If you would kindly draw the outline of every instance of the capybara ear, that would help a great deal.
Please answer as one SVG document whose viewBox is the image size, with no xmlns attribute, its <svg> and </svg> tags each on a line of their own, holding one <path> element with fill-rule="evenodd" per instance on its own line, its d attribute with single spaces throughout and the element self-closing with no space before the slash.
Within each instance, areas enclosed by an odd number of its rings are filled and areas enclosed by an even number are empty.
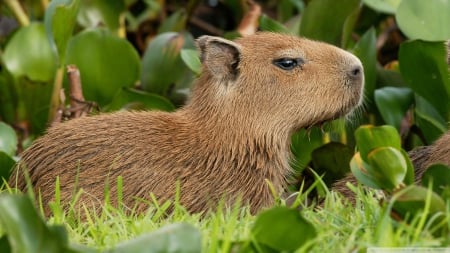
<svg viewBox="0 0 450 253">
<path fill-rule="evenodd" d="M 200 59 L 204 67 L 204 70 L 208 71 L 211 75 L 222 81 L 223 80 L 234 80 L 238 76 L 239 72 L 239 65 L 240 61 L 241 49 L 240 45 L 236 43 L 222 38 L 210 36 L 202 36 L 197 39 L 197 45 L 200 51 Z"/>
</svg>

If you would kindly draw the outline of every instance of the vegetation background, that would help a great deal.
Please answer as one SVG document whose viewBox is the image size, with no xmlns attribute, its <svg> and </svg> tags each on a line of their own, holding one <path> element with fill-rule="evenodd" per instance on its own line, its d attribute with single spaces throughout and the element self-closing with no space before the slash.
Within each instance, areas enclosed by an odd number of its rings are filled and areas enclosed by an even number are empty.
<svg viewBox="0 0 450 253">
<path fill-rule="evenodd" d="M 126 109 L 154 109 L 170 111 L 183 105 L 193 81 L 201 70 L 193 39 L 205 33 L 231 39 L 253 33 L 258 30 L 287 33 L 327 42 L 353 52 L 363 61 L 366 80 L 364 108 L 348 123 L 338 119 L 325 128 L 298 131 L 293 137 L 292 150 L 295 157 L 296 182 L 290 190 L 306 189 L 325 199 L 324 212 L 315 212 L 305 204 L 306 194 L 297 194 L 295 205 L 303 207 L 302 214 L 292 209 L 277 207 L 254 218 L 243 209 L 236 208 L 227 213 L 214 213 L 205 221 L 186 213 L 181 206 L 171 217 L 163 219 L 161 215 L 168 203 L 157 205 L 143 217 L 128 216 L 117 210 L 95 215 L 86 223 L 54 207 L 54 215 L 45 225 L 34 210 L 28 197 L 4 192 L 0 197 L 0 229 L 4 235 L 0 241 L 1 252 L 29 252 L 47 249 L 72 252 L 88 252 L 96 250 L 68 244 L 68 240 L 90 245 L 97 250 L 108 250 L 114 252 L 141 252 L 136 247 L 146 247 L 152 242 L 165 250 L 198 251 L 322 251 L 334 246 L 344 251 L 363 250 L 370 246 L 430 245 L 435 246 L 449 245 L 449 173 L 443 167 L 428 175 L 435 180 L 434 191 L 410 186 L 412 169 L 404 150 L 431 143 L 447 130 L 450 119 L 450 86 L 445 41 L 450 39 L 450 0 L 283 0 L 277 1 L 211 0 L 207 1 L 121 0 L 4 0 L 0 4 L 0 177 L 7 179 L 11 169 L 21 152 L 51 124 L 97 109 L 102 112 Z M 356 211 L 325 187 L 352 170 L 365 185 L 383 189 L 392 199 L 382 205 L 359 189 L 354 189 L 361 197 Z M 75 100 L 65 68 L 70 64 L 75 65 L 80 71 L 84 101 Z M 164 231 L 127 243 L 118 242 L 180 220 L 191 224 L 171 225 Z M 364 127 L 355 136 L 354 131 L 362 124 L 381 125 L 387 124 L 393 127 L 378 128 Z M 371 158 L 364 155 L 364 150 L 376 150 L 378 155 Z M 440 182 L 436 188 L 436 178 L 444 178 Z M 48 224 L 65 224 L 63 228 Z M 387 161 L 381 167 L 377 161 Z M 354 153 L 356 145 L 361 154 Z M 377 178 L 379 169 L 383 175 Z M 374 135 L 372 139 L 363 136 Z"/>
</svg>

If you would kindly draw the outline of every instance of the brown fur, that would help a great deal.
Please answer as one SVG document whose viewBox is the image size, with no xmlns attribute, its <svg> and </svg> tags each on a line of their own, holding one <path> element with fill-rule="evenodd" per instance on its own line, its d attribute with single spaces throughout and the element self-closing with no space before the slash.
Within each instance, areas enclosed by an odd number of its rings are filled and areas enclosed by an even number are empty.
<svg viewBox="0 0 450 253">
<path fill-rule="evenodd" d="M 317 124 L 346 114 L 360 103 L 363 84 L 362 64 L 355 56 L 331 45 L 279 34 L 259 33 L 233 42 L 214 37 L 204 36 L 197 41 L 201 54 L 203 70 L 192 92 L 192 96 L 186 106 L 174 113 L 158 112 L 119 112 L 75 119 L 50 128 L 47 134 L 37 140 L 23 155 L 19 166 L 28 170 L 35 191 L 39 191 L 45 206 L 53 199 L 55 178 L 59 175 L 61 187 L 61 198 L 64 204 L 69 201 L 76 187 L 84 189 L 80 202 L 96 208 L 101 206 L 106 179 L 108 180 L 113 203 L 117 194 L 116 177 L 123 176 L 124 205 L 133 206 L 137 197 L 147 199 L 152 191 L 160 201 L 173 199 L 177 180 L 181 186 L 181 202 L 189 211 L 198 212 L 213 207 L 224 197 L 228 205 L 241 196 L 244 203 L 248 203 L 253 213 L 274 203 L 265 179 L 269 180 L 278 191 L 282 191 L 291 170 L 289 166 L 290 150 L 290 137 L 295 130 Z M 273 64 L 273 60 L 285 57 L 302 58 L 305 64 L 292 70 L 283 70 Z M 13 177 L 9 183 L 23 190 L 27 187 L 21 173 L 16 173 L 18 177 Z M 140 203 L 137 211 L 144 211 L 147 205 Z"/>
</svg>

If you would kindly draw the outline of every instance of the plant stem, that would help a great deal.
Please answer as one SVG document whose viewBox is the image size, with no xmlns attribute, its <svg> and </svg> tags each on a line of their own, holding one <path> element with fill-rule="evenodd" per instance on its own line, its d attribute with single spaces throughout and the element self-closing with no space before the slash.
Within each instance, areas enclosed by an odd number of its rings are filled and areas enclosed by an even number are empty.
<svg viewBox="0 0 450 253">
<path fill-rule="evenodd" d="M 64 66 L 60 66 L 57 70 L 55 76 L 54 85 L 53 87 L 49 113 L 48 121 L 49 123 L 53 123 L 56 113 L 60 105 L 60 93 L 62 86 L 64 71 Z"/>
<path fill-rule="evenodd" d="M 17 20 L 21 26 L 28 26 L 30 22 L 29 18 L 28 17 L 24 11 L 18 0 L 5 0 L 5 3 L 8 7 L 13 13 Z"/>
</svg>

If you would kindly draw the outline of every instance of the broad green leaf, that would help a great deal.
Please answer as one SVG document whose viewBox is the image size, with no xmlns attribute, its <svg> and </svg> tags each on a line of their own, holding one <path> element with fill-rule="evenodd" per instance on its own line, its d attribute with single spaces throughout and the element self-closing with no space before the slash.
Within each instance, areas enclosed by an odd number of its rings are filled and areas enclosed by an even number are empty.
<svg viewBox="0 0 450 253">
<path fill-rule="evenodd" d="M 342 0 L 338 1 L 334 0 L 314 0 L 309 2 L 302 15 L 302 19 L 300 29 L 300 35 L 313 39 L 327 42 L 339 46 L 342 40 L 342 37 L 344 24 L 347 18 L 355 9 L 359 8 L 360 0 Z"/>
<path fill-rule="evenodd" d="M 107 106 L 107 111 L 113 111 L 125 108 L 127 109 L 140 110 L 152 110 L 173 111 L 175 108 L 173 104 L 166 98 L 158 95 L 130 88 L 123 88 L 114 98 L 111 104 Z"/>
<path fill-rule="evenodd" d="M 368 162 L 367 158 L 369 153 L 376 148 L 381 147 L 392 147 L 398 150 L 402 149 L 401 148 L 401 140 L 397 131 L 394 127 L 387 125 L 377 127 L 369 125 L 365 125 L 358 128 L 355 132 L 355 136 L 358 148 L 361 154 L 361 158 L 365 161 Z"/>
<path fill-rule="evenodd" d="M 367 169 L 368 173 L 372 175 L 378 179 L 376 180 L 383 185 L 380 185 L 383 189 L 392 190 L 402 183 L 404 179 L 407 172 L 407 167 L 408 165 L 401 151 L 392 147 L 380 147 L 373 150 L 368 154 L 367 159 L 367 163 L 371 165 Z"/>
<path fill-rule="evenodd" d="M 188 69 L 181 59 L 180 52 L 182 49 L 189 48 L 194 48 L 192 38 L 182 33 L 167 32 L 159 35 L 150 42 L 146 50 L 142 59 L 142 68 L 141 83 L 144 90 L 154 93 L 166 96 L 169 92 L 169 88 L 177 82 L 181 80 L 183 76 Z"/>
<path fill-rule="evenodd" d="M 103 29 L 91 29 L 80 33 L 73 37 L 69 45 L 66 63 L 76 65 L 80 71 L 82 85 L 85 98 L 89 101 L 95 101 L 101 106 L 108 104 L 119 91 L 124 87 L 133 87 L 139 78 L 140 72 L 139 56 L 134 47 L 127 41 L 117 37 L 107 30 Z"/>
<path fill-rule="evenodd" d="M 17 114 L 19 101 L 17 94 L 17 90 L 15 89 L 13 80 L 7 72 L 5 71 L 0 72 L 0 118 L 4 121 L 11 124 L 15 122 Z"/>
<path fill-rule="evenodd" d="M 181 52 L 181 57 L 183 61 L 189 68 L 192 71 L 197 75 L 200 75 L 202 68 L 202 66 L 199 58 L 198 51 L 193 49 L 182 49 Z"/>
<path fill-rule="evenodd" d="M 321 130 L 318 128 L 313 128 L 307 131 L 303 129 L 294 134 L 291 139 L 291 150 L 295 158 L 292 163 L 294 170 L 299 173 L 303 171 L 303 170 L 308 164 L 311 160 L 312 151 L 324 144 Z"/>
<path fill-rule="evenodd" d="M 415 120 L 417 125 L 421 129 L 423 134 L 426 138 L 427 144 L 431 144 L 437 139 L 445 132 L 447 131 L 447 124 L 445 120 L 433 106 L 426 100 L 416 94 L 415 99 L 416 104 L 415 109 Z"/>
<path fill-rule="evenodd" d="M 374 97 L 373 99 L 376 82 L 376 37 L 375 28 L 370 28 L 360 39 L 355 46 L 353 50 L 354 54 L 359 57 L 364 67 L 364 73 L 365 85 L 364 90 L 365 98 L 369 100 L 366 102 L 373 103 Z"/>
<path fill-rule="evenodd" d="M 45 17 L 44 21 L 47 37 L 51 44 L 54 49 L 55 54 L 59 64 L 63 64 L 64 62 L 68 42 L 72 35 L 73 29 L 76 22 L 76 18 L 80 1 L 78 0 L 54 0 L 50 2 L 50 3 L 45 13 Z"/>
<path fill-rule="evenodd" d="M 298 210 L 292 209 L 285 207 L 275 207 L 259 214 L 251 231 L 252 236 L 257 243 L 270 247 L 278 252 L 287 251 L 292 251 L 301 247 L 313 239 L 314 239 L 317 233 L 313 225 L 303 218 Z"/>
<path fill-rule="evenodd" d="M 447 210 L 444 200 L 440 197 L 434 192 L 429 193 L 427 188 L 415 185 L 410 185 L 404 189 L 400 190 L 399 195 L 394 204 L 393 209 L 404 217 L 408 213 L 413 215 L 424 210 L 426 200 L 428 195 L 431 195 L 430 202 L 429 215 L 439 212 L 445 213 Z"/>
<path fill-rule="evenodd" d="M 18 141 L 17 142 L 17 137 L 16 133 L 12 127 L 8 125 L 3 122 L 0 122 L 0 151 L 5 152 L 7 155 L 12 156 L 16 154 Z"/>
<path fill-rule="evenodd" d="M 40 82 L 47 82 L 53 80 L 56 69 L 56 64 L 52 49 L 45 33 L 45 29 L 43 23 L 33 23 L 28 26 L 20 28 L 13 36 L 7 44 L 3 54 L 3 61 L 6 67 L 15 78 L 23 77 L 29 79 L 28 80 Z"/>
<path fill-rule="evenodd" d="M 433 0 L 429 1 L 417 0 L 403 0 L 398 7 L 396 15 L 396 19 L 400 29 L 411 39 L 419 39 L 427 41 L 442 41 L 450 39 L 450 0 Z"/>
<path fill-rule="evenodd" d="M 408 154 L 405 150 L 402 149 L 401 151 L 404 159 L 406 163 L 407 167 L 407 169 L 404 180 L 403 181 L 406 185 L 410 185 L 415 183 L 415 173 L 414 166 Z"/>
<path fill-rule="evenodd" d="M 288 34 L 290 33 L 288 29 L 282 24 L 272 19 L 266 15 L 261 15 L 259 19 L 259 28 L 264 31 L 268 31 L 280 33 L 284 33 Z"/>
<path fill-rule="evenodd" d="M 353 154 L 353 150 L 347 146 L 341 143 L 337 142 L 330 142 L 316 149 L 312 153 L 312 159 L 313 169 L 320 175 L 324 174 L 323 178 L 322 178 L 325 183 L 330 184 L 343 177 L 347 174 L 350 170 L 349 164 Z"/>
<path fill-rule="evenodd" d="M 352 173 L 355 177 L 360 183 L 375 189 L 381 189 L 381 185 L 377 178 L 370 174 L 367 170 L 367 168 L 371 166 L 370 165 L 362 160 L 359 152 L 357 152 L 353 157 L 350 162 L 350 168 L 352 172 Z"/>
<path fill-rule="evenodd" d="M 444 192 L 445 189 L 450 187 L 450 167 L 442 164 L 436 164 L 429 166 L 422 176 L 422 184 L 424 187 L 428 187 L 429 183 L 431 182 L 433 186 L 433 191 L 440 195 Z"/>
<path fill-rule="evenodd" d="M 3 179 L 8 180 L 10 176 L 12 169 L 14 166 L 16 162 L 11 156 L 2 151 L 0 151 L 0 187 L 3 183 Z M 1 141 L 1 136 L 0 139 Z"/>
<path fill-rule="evenodd" d="M 152 233 L 144 234 L 134 239 L 120 244 L 109 250 L 105 251 L 105 253 L 127 253 L 131 252 L 136 253 L 140 252 L 144 253 L 157 253 L 161 252 L 170 253 L 194 253 L 201 252 L 202 247 L 201 240 L 201 235 L 198 229 L 189 224 L 182 223 L 178 224 L 170 224 Z"/>
<path fill-rule="evenodd" d="M 11 252 L 11 247 L 9 243 L 7 235 L 3 235 L 0 239 L 0 251 L 3 253 L 11 253 L 12 251 Z"/>
<path fill-rule="evenodd" d="M 395 14 L 399 5 L 402 0 L 363 0 L 363 3 L 370 7 L 371 8 L 377 11 L 389 14 Z"/>
<path fill-rule="evenodd" d="M 8 235 L 8 239 L 12 250 L 12 252 L 53 252 L 57 253 L 62 252 L 70 252 L 67 247 L 68 243 L 65 229 L 51 229 L 47 227 L 36 211 L 31 200 L 27 196 L 4 193 L 0 195 L 0 223 L 4 232 Z"/>
<path fill-rule="evenodd" d="M 398 131 L 400 131 L 402 121 L 405 117 L 406 113 L 413 103 L 414 101 L 414 95 L 410 88 L 405 88 L 389 87 L 386 87 L 375 90 L 375 102 L 380 113 L 385 123 L 391 125 L 395 126 Z"/>
<path fill-rule="evenodd" d="M 446 61 L 446 50 L 444 44 L 441 42 L 409 41 L 401 44 L 399 54 L 399 58 L 400 70 L 405 80 L 413 90 L 426 99 L 438 110 L 443 117 L 447 117 L 450 110 L 450 82 L 448 68 Z"/>
<path fill-rule="evenodd" d="M 164 33 L 167 32 L 180 32 L 186 29 L 187 15 L 185 9 L 181 9 L 175 12 L 166 19 L 164 21 L 159 27 L 158 30 L 158 34 Z"/>
<path fill-rule="evenodd" d="M 355 26 L 358 22 L 361 11 L 361 7 L 358 7 L 353 10 L 345 20 L 343 26 L 342 35 L 340 45 L 343 48 L 347 48 L 350 40 L 351 40 L 353 31 L 354 31 Z"/>
<path fill-rule="evenodd" d="M 110 31 L 115 32 L 119 29 L 120 25 L 120 14 L 126 10 L 125 5 L 123 0 L 92 0 L 88 1 L 84 0 L 81 2 L 79 14 L 77 17 L 78 22 L 83 26 L 89 28 L 97 27 L 102 24 L 106 25 Z"/>
</svg>

